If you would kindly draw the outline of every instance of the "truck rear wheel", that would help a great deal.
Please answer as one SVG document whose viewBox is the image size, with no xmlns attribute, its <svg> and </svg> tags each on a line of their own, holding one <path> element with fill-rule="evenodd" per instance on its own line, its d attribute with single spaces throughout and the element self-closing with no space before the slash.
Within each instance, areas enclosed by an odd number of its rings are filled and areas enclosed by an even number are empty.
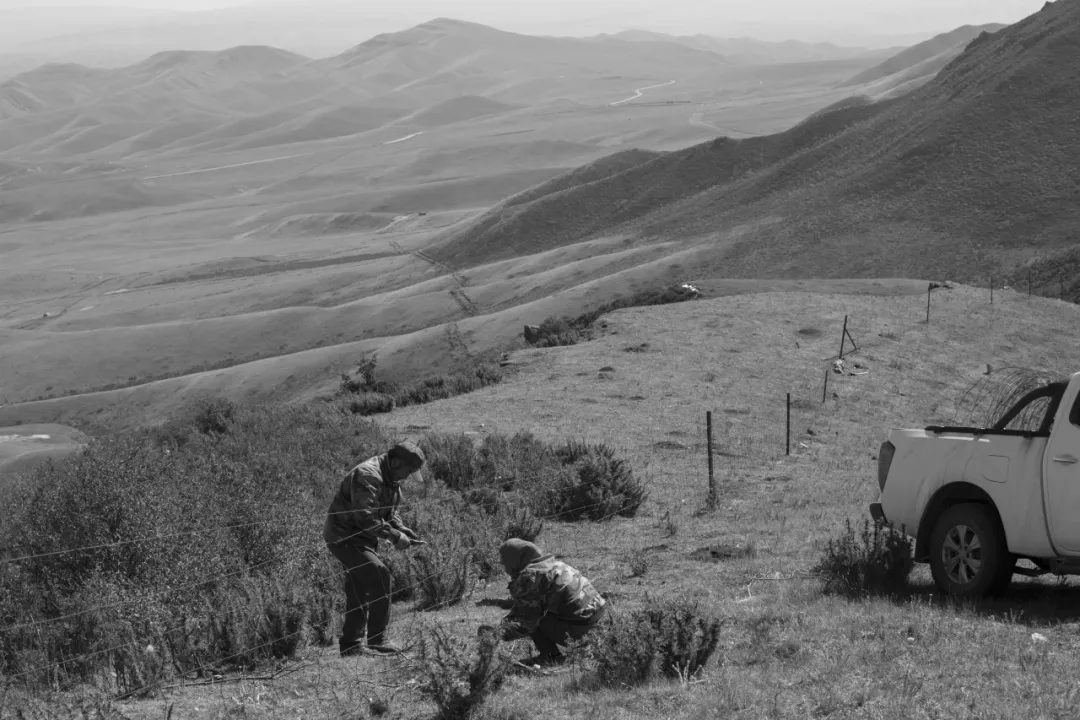
<svg viewBox="0 0 1080 720">
<path fill-rule="evenodd" d="M 931 570 L 935 583 L 941 591 L 951 596 L 972 598 L 985 596 L 1006 589 L 1015 566 L 1015 559 L 1008 551 L 1000 524 L 992 509 L 983 504 L 965 503 L 948 508 L 939 518 L 932 531 L 929 551 Z"/>
</svg>

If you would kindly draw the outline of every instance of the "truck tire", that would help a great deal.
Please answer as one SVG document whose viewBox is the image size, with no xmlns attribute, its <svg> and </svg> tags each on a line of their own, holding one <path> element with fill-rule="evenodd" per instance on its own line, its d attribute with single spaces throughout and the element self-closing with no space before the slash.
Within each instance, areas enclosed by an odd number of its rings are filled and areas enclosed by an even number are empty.
<svg viewBox="0 0 1080 720">
<path fill-rule="evenodd" d="M 947 595 L 964 598 L 976 598 L 1002 592 L 1007 588 L 1015 566 L 1015 559 L 1008 551 L 1003 530 L 992 508 L 984 504 L 966 503 L 949 507 L 938 519 L 932 531 L 929 550 L 932 575 L 938 588 Z"/>
</svg>

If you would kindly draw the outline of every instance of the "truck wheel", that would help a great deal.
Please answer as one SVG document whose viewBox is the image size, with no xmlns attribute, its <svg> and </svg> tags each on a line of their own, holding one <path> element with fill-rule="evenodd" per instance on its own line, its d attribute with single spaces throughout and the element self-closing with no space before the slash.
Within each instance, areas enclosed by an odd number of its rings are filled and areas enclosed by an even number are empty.
<svg viewBox="0 0 1080 720">
<path fill-rule="evenodd" d="M 1000 524 L 990 508 L 984 505 L 969 503 L 952 506 L 940 516 L 932 531 L 929 551 L 931 570 L 935 583 L 942 592 L 955 597 L 977 598 L 1007 589 L 1016 560 L 1008 551 Z"/>
</svg>

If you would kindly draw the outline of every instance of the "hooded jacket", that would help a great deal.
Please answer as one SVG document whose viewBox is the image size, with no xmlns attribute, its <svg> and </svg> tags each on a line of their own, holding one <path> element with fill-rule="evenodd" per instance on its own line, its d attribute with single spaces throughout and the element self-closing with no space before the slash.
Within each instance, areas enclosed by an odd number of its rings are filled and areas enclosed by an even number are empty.
<svg viewBox="0 0 1080 720">
<path fill-rule="evenodd" d="M 324 527 L 324 539 L 328 544 L 349 543 L 373 550 L 377 549 L 379 539 L 395 542 L 401 537 L 403 524 L 397 512 L 402 496 L 399 483 L 393 481 L 389 466 L 389 454 L 383 454 L 371 458 L 355 467 L 345 476 L 329 508 Z"/>
<path fill-rule="evenodd" d="M 588 579 L 574 568 L 550 555 L 543 555 L 536 545 L 520 540 L 507 540 L 500 548 L 500 557 L 511 578 L 508 589 L 515 606 L 508 617 L 528 628 L 535 628 L 545 615 L 550 615 L 561 621 L 576 625 L 586 625 L 607 604 Z"/>
</svg>

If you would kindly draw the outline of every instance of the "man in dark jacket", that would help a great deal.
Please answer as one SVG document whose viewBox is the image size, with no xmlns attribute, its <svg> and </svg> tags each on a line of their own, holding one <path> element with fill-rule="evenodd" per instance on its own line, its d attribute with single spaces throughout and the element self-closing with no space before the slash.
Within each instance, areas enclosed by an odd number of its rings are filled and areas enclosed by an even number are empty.
<svg viewBox="0 0 1080 720">
<path fill-rule="evenodd" d="M 330 551 L 345 567 L 346 614 L 338 647 L 342 656 L 362 653 L 361 639 L 366 625 L 368 647 L 375 651 L 389 654 L 401 652 L 386 636 L 391 607 L 391 575 L 377 553 L 379 539 L 386 540 L 399 550 L 406 550 L 419 538 L 415 532 L 404 526 L 397 512 L 401 499 L 400 483 L 413 474 L 422 480 L 419 471 L 425 460 L 422 450 L 412 441 L 404 441 L 389 449 L 387 453 L 373 457 L 352 469 L 345 477 L 329 508 L 324 528 L 324 538 Z"/>
<path fill-rule="evenodd" d="M 606 614 L 606 602 L 589 581 L 574 568 L 550 555 L 544 555 L 536 545 L 519 539 L 512 539 L 504 542 L 500 548 L 500 560 L 511 580 L 507 587 L 515 606 L 500 624 L 500 635 L 505 642 L 527 637 L 531 639 L 539 655 L 527 664 L 555 664 L 564 660 L 559 647 L 564 646 L 571 640 L 579 640 L 598 625 Z"/>
</svg>

